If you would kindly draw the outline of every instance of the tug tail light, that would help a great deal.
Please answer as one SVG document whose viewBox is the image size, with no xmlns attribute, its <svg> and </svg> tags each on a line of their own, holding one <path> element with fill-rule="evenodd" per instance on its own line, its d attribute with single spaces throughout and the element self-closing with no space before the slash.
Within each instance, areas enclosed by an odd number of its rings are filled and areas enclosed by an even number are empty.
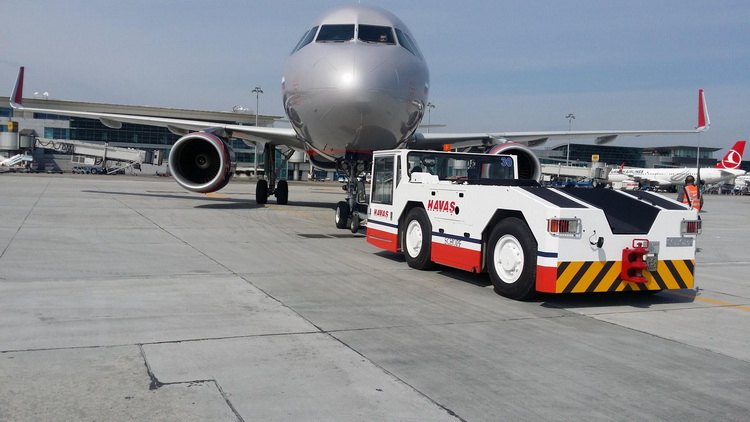
<svg viewBox="0 0 750 422">
<path fill-rule="evenodd" d="M 702 233 L 702 220 L 681 220 L 681 235 L 693 235 Z"/>
<path fill-rule="evenodd" d="M 581 227 L 581 220 L 577 218 L 556 218 L 552 219 L 547 219 L 547 232 L 555 234 L 579 234 Z"/>
</svg>

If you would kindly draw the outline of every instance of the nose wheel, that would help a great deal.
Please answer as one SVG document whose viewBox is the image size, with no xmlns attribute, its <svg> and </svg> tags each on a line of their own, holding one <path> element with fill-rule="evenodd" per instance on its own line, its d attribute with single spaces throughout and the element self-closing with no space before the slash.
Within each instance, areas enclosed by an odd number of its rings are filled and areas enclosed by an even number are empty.
<svg viewBox="0 0 750 422">
<path fill-rule="evenodd" d="M 364 172 L 368 167 L 367 162 L 363 161 L 339 161 L 337 167 L 337 171 L 348 174 L 348 180 L 343 188 L 347 193 L 346 200 L 338 203 L 336 208 L 335 219 L 335 226 L 340 229 L 349 228 L 352 233 L 357 233 L 361 227 L 362 223 L 361 213 L 366 214 L 366 196 L 364 184 Z"/>
</svg>

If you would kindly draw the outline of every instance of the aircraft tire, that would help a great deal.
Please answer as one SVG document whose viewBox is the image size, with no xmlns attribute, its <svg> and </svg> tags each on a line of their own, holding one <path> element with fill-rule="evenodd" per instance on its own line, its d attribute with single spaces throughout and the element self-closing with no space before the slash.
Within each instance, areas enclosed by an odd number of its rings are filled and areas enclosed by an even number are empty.
<svg viewBox="0 0 750 422">
<path fill-rule="evenodd" d="M 345 201 L 339 201 L 336 208 L 335 219 L 335 226 L 339 229 L 343 229 L 347 227 L 349 216 L 349 204 Z"/>
<path fill-rule="evenodd" d="M 277 184 L 275 195 L 277 199 L 277 204 L 282 205 L 286 205 L 288 202 L 288 182 L 285 180 L 280 180 Z"/>
<path fill-rule="evenodd" d="M 268 182 L 264 179 L 262 179 L 257 181 L 256 188 L 256 202 L 259 204 L 266 204 L 268 197 Z"/>
<path fill-rule="evenodd" d="M 514 300 L 528 300 L 537 294 L 535 289 L 537 244 L 531 231 L 523 220 L 511 217 L 500 221 L 493 229 L 489 238 L 486 261 L 488 271 L 496 293 Z"/>
<path fill-rule="evenodd" d="M 353 213 L 349 226 L 350 230 L 352 233 L 356 233 L 359 231 L 360 225 L 360 221 L 359 216 L 355 213 L 354 215 Z"/>
<path fill-rule="evenodd" d="M 402 250 L 407 264 L 412 268 L 423 270 L 433 267 L 434 263 L 430 260 L 431 256 L 431 226 L 428 216 L 423 208 L 414 208 L 407 214 L 401 234 Z"/>
</svg>

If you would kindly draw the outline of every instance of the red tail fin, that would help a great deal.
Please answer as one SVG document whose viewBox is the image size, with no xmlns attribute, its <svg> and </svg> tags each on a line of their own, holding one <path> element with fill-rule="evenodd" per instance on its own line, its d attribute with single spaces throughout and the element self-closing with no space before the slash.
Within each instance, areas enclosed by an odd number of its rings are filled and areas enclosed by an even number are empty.
<svg viewBox="0 0 750 422">
<path fill-rule="evenodd" d="M 703 89 L 699 89 L 698 108 L 698 126 L 695 128 L 700 131 L 706 131 L 710 126 L 710 119 L 706 103 Z"/>
<path fill-rule="evenodd" d="M 22 108 L 23 87 L 24 71 L 24 66 L 20 67 L 18 77 L 14 89 L 10 98 L 10 103 L 11 107 L 16 108 Z"/>
<path fill-rule="evenodd" d="M 746 141 L 742 140 L 741 141 L 737 141 L 734 145 L 721 161 L 721 162 L 716 165 L 716 168 L 729 169 L 739 169 L 741 164 L 742 158 L 744 151 Z"/>
</svg>

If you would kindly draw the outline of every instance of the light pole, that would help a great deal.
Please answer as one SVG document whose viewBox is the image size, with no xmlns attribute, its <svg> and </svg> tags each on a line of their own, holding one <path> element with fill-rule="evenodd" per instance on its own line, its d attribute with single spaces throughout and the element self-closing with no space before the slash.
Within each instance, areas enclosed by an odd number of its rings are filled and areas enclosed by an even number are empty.
<svg viewBox="0 0 750 422">
<path fill-rule="evenodd" d="M 426 105 L 428 113 L 428 123 L 427 130 L 428 134 L 430 132 L 431 118 L 431 109 L 435 108 L 435 106 L 433 103 L 429 102 Z"/>
<path fill-rule="evenodd" d="M 255 122 L 255 126 L 258 127 L 259 101 L 259 95 L 263 93 L 263 91 L 260 86 L 256 86 L 251 92 L 256 94 L 256 99 Z M 258 146 L 257 142 L 255 142 L 254 165 L 254 173 L 257 178 L 258 175 L 257 171 L 258 161 Z"/>
<path fill-rule="evenodd" d="M 574 120 L 576 116 L 572 113 L 570 113 L 564 117 L 569 120 L 569 128 L 568 132 L 570 132 L 572 127 L 572 120 Z M 567 146 L 566 161 L 566 165 L 569 165 L 570 145 L 570 138 L 568 138 Z"/>
</svg>

